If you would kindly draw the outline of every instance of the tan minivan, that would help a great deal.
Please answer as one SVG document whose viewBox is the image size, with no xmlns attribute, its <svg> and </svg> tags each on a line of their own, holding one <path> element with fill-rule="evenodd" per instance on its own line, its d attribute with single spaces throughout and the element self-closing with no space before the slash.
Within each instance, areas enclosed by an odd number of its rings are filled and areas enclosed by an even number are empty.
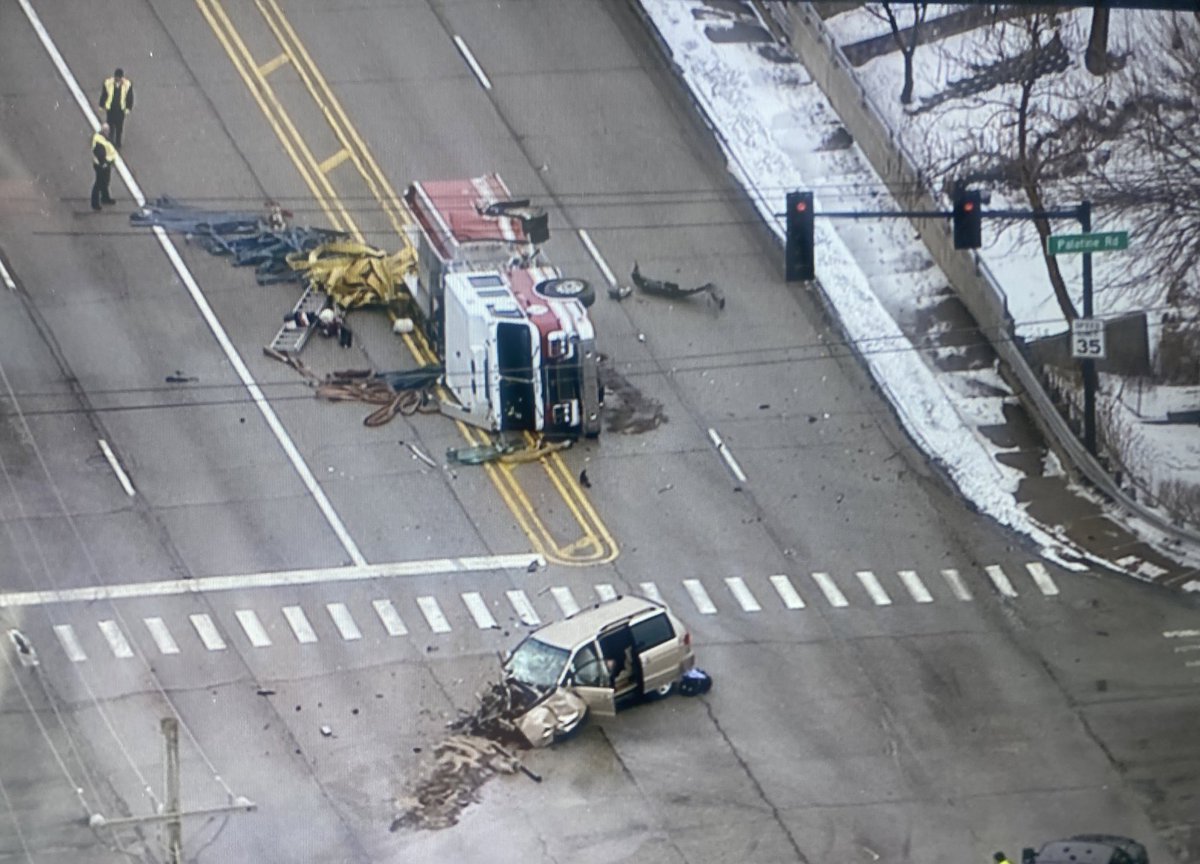
<svg viewBox="0 0 1200 864">
<path fill-rule="evenodd" d="M 695 662 L 689 632 L 665 605 L 638 596 L 621 596 L 580 611 L 564 620 L 546 625 L 526 637 L 508 656 L 503 667 L 506 676 L 547 695 L 516 722 L 534 746 L 542 746 L 577 729 L 589 712 L 602 716 L 614 716 L 617 711 L 650 695 L 666 696 Z"/>
</svg>

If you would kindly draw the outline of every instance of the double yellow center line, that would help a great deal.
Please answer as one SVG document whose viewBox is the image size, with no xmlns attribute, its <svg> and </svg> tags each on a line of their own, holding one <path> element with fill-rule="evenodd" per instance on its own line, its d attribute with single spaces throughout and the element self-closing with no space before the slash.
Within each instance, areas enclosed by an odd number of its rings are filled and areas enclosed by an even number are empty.
<svg viewBox="0 0 1200 864">
<path fill-rule="evenodd" d="M 256 60 L 219 0 L 195 0 L 199 8 L 305 183 L 333 228 L 347 232 L 357 240 L 365 241 L 362 233 L 335 188 L 331 175 L 341 164 L 351 164 L 403 243 L 408 244 L 405 228 L 411 221 L 396 193 L 303 44 L 275 0 L 255 0 L 256 7 L 280 47 L 279 53 L 263 61 Z M 488 463 L 484 467 L 498 492 L 535 549 L 550 561 L 571 565 L 599 564 L 616 559 L 618 546 L 560 455 L 554 452 L 537 463 L 570 514 L 579 536 L 566 541 L 560 540 L 539 515 L 517 475 L 523 466 Z M 288 66 L 293 67 L 333 134 L 338 148 L 321 158 L 314 154 L 270 84 L 269 77 Z M 405 340 L 410 350 L 421 363 L 438 362 L 429 345 L 419 337 Z M 460 422 L 456 425 L 470 444 L 487 443 L 487 435 Z"/>
</svg>

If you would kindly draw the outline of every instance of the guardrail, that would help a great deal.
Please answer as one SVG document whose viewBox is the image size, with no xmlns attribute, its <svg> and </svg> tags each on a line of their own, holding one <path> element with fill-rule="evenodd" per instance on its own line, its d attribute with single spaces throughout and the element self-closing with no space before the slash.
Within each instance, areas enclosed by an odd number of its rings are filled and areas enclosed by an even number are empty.
<svg viewBox="0 0 1200 864">
<path fill-rule="evenodd" d="M 1020 349 L 1004 291 L 979 255 L 955 250 L 949 224 L 940 220 L 914 220 L 923 242 L 998 355 L 1018 381 L 1018 396 L 1024 402 L 1042 433 L 1065 461 L 1127 513 L 1140 519 L 1177 543 L 1185 543 L 1200 552 L 1200 532 L 1173 524 L 1157 512 L 1147 509 L 1125 492 L 1076 437 L 1067 422 L 1058 411 Z M 763 6 L 788 36 L 793 50 L 835 109 L 844 125 L 904 210 L 941 210 L 941 203 L 930 194 L 929 183 L 859 81 L 851 66 L 812 5 L 763 0 Z"/>
</svg>

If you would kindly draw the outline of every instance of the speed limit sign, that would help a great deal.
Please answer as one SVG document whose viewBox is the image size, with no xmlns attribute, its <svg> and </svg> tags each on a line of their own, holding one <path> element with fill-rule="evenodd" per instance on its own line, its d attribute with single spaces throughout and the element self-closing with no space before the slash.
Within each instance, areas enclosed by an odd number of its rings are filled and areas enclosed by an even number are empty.
<svg viewBox="0 0 1200 864">
<path fill-rule="evenodd" d="M 1072 323 L 1071 341 L 1073 358 L 1088 359 L 1106 359 L 1106 348 L 1104 324 L 1103 320 L 1093 319 L 1076 318 Z"/>
</svg>

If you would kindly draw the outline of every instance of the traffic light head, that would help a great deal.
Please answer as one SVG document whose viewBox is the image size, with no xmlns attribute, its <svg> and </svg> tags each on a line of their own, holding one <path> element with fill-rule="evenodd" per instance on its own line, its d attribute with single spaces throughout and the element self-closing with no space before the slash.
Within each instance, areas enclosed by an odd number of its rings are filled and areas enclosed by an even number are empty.
<svg viewBox="0 0 1200 864">
<path fill-rule="evenodd" d="M 954 244 L 955 249 L 978 249 L 981 245 L 981 193 L 976 190 L 960 190 L 955 193 L 953 215 L 952 219 Z"/>
<path fill-rule="evenodd" d="M 814 234 L 814 219 L 813 196 L 811 192 L 788 192 L 787 197 L 785 258 L 785 277 L 788 282 L 801 281 L 809 281 L 815 279 Z"/>
</svg>

